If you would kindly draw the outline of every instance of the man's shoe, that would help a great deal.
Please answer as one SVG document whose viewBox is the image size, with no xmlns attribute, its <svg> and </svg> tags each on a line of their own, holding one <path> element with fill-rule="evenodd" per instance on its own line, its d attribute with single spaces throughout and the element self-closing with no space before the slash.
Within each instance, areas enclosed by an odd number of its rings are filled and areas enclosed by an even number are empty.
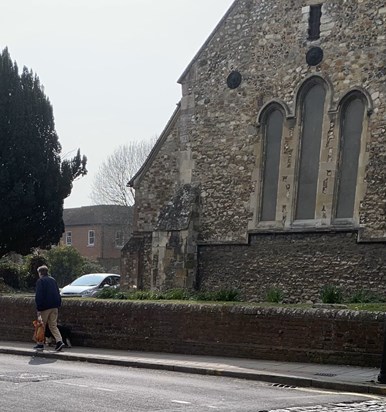
<svg viewBox="0 0 386 412">
<path fill-rule="evenodd" d="M 33 349 L 37 351 L 43 351 L 44 349 L 44 344 L 38 344 L 34 346 Z"/>
<path fill-rule="evenodd" d="M 60 341 L 56 343 L 55 351 L 58 352 L 62 350 L 62 348 L 66 345 L 61 341 Z"/>
</svg>

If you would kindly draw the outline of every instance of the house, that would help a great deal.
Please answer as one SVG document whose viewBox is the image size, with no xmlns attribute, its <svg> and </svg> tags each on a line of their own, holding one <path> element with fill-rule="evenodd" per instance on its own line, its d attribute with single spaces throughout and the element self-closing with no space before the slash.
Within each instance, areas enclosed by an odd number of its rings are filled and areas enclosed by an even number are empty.
<svg viewBox="0 0 386 412">
<path fill-rule="evenodd" d="M 120 268 L 120 257 L 122 248 L 129 238 L 131 231 L 132 215 L 132 211 L 131 207 L 115 205 L 97 205 L 95 206 L 87 206 L 75 208 L 64 209 L 63 220 L 64 220 L 65 230 L 61 240 L 61 244 L 72 246 L 84 257 L 97 261 L 108 271 L 112 269 Z"/>
<path fill-rule="evenodd" d="M 384 296 L 386 289 L 386 10 L 384 0 L 236 0 L 232 5 L 178 80 L 182 88 L 182 98 L 143 166 L 128 184 L 135 189 L 133 235 L 122 251 L 123 282 L 141 288 L 165 289 L 179 287 L 216 290 L 227 288 L 238 289 L 246 300 L 262 300 L 271 289 L 280 289 L 287 302 L 317 301 L 324 285 L 343 287 L 347 296 L 365 289 Z"/>
</svg>

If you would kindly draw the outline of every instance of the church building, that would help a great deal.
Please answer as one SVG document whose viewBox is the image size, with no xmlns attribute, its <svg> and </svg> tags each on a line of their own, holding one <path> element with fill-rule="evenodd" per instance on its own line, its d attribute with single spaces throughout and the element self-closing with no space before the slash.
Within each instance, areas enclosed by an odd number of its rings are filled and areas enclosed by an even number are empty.
<svg viewBox="0 0 386 412">
<path fill-rule="evenodd" d="M 279 290 L 286 302 L 319 301 L 321 288 L 330 285 L 342 288 L 347 298 L 364 290 L 386 296 L 386 6 L 384 0 L 235 0 L 229 9 L 178 80 L 182 90 L 181 100 L 146 161 L 129 183 L 135 190 L 134 222 L 133 235 L 122 251 L 121 270 L 123 285 L 145 289 L 193 288 L 202 290 L 237 289 L 245 300 L 264 300 L 269 290 Z"/>
</svg>

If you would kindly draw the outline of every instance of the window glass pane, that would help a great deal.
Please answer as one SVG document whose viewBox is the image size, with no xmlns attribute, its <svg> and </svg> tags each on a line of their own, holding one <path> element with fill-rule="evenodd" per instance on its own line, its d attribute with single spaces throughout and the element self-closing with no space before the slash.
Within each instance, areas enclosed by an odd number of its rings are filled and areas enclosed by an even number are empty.
<svg viewBox="0 0 386 412">
<path fill-rule="evenodd" d="M 323 86 L 318 84 L 312 87 L 308 92 L 304 100 L 303 113 L 303 130 L 301 138 L 301 149 L 298 181 L 297 200 L 295 219 L 301 220 L 314 219 L 315 215 L 316 197 L 319 168 L 319 162 L 323 121 L 324 107 L 326 92 Z"/>
<path fill-rule="evenodd" d="M 338 189 L 336 218 L 353 218 L 357 180 L 358 166 L 362 128 L 365 107 L 363 102 L 360 98 L 355 98 L 344 107 L 342 112 L 341 133 L 341 147 Z"/>
<path fill-rule="evenodd" d="M 122 247 L 123 245 L 123 232 L 121 231 L 117 231 L 116 233 L 115 242 L 115 246 L 118 247 Z"/>
<path fill-rule="evenodd" d="M 95 232 L 92 230 L 91 229 L 88 233 L 88 245 L 94 245 L 95 241 Z"/>
<path fill-rule="evenodd" d="M 265 156 L 263 178 L 262 206 L 261 215 L 261 221 L 274 221 L 276 216 L 277 193 L 278 187 L 280 156 L 281 144 L 283 125 L 283 114 L 278 110 L 274 110 L 267 116 L 265 138 Z"/>
</svg>

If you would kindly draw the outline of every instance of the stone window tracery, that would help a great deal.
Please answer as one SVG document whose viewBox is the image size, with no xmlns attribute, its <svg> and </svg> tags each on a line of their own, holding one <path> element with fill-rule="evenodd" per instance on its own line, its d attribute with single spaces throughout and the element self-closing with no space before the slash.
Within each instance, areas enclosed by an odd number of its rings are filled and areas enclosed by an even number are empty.
<svg viewBox="0 0 386 412">
<path fill-rule="evenodd" d="M 333 90 L 331 84 L 321 76 L 312 76 L 304 81 L 296 91 L 295 108 L 293 112 L 282 102 L 275 99 L 265 105 L 258 116 L 258 122 L 261 126 L 261 142 L 259 167 L 260 182 L 258 186 L 259 200 L 256 204 L 256 222 L 258 230 L 275 229 L 297 230 L 331 226 L 345 228 L 358 225 L 359 204 L 364 195 L 364 177 L 366 160 L 365 143 L 367 123 L 366 114 L 372 114 L 371 100 L 365 90 L 353 89 L 344 96 L 336 107 L 331 107 L 333 100 Z"/>
</svg>

